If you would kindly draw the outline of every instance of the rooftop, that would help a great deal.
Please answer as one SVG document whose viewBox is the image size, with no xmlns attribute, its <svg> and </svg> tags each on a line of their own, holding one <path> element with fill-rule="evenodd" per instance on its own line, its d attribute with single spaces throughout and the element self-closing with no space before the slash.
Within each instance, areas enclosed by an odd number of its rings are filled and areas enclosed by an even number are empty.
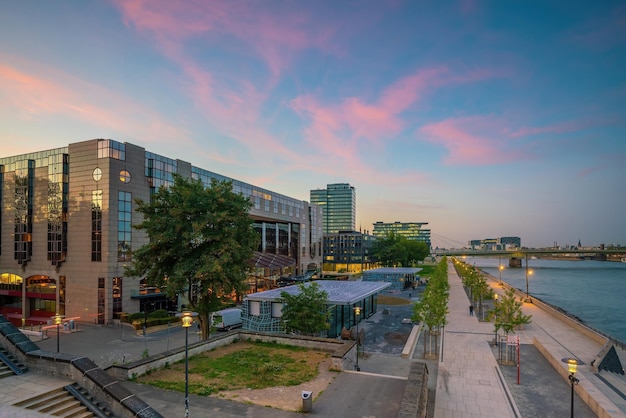
<svg viewBox="0 0 626 418">
<path fill-rule="evenodd" d="M 374 294 L 378 293 L 392 284 L 390 283 L 380 282 L 347 281 L 319 280 L 317 281 L 304 283 L 305 286 L 309 286 L 313 283 L 317 283 L 320 288 L 328 293 L 328 300 L 330 304 L 345 305 L 353 304 Z M 299 294 L 299 289 L 298 284 L 286 287 L 274 289 L 247 295 L 245 299 L 259 301 L 273 301 L 281 298 L 281 292 L 286 292 L 292 295 Z"/>
</svg>

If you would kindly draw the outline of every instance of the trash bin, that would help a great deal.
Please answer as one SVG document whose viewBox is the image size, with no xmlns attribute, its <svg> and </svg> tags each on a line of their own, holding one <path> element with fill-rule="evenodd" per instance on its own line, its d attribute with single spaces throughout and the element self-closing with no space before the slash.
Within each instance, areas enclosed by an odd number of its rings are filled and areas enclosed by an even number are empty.
<svg viewBox="0 0 626 418">
<path fill-rule="evenodd" d="M 312 410 L 312 391 L 302 391 L 302 411 L 305 412 L 311 412 Z"/>
<path fill-rule="evenodd" d="M 70 330 L 74 330 L 75 328 L 75 324 L 73 319 L 70 319 L 69 322 L 69 328 Z"/>
</svg>

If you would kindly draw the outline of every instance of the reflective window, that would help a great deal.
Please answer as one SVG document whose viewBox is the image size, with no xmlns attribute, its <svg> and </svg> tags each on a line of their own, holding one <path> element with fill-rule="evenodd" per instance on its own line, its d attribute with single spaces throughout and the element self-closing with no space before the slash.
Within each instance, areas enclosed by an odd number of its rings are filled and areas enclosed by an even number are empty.
<svg viewBox="0 0 626 418">
<path fill-rule="evenodd" d="M 121 170 L 119 174 L 119 178 L 122 183 L 130 183 L 131 179 L 131 175 L 129 171 L 124 169 L 122 170 Z"/>
<path fill-rule="evenodd" d="M 130 192 L 119 191 L 118 196 L 118 261 L 127 261 L 131 259 L 131 233 L 132 197 Z"/>
</svg>

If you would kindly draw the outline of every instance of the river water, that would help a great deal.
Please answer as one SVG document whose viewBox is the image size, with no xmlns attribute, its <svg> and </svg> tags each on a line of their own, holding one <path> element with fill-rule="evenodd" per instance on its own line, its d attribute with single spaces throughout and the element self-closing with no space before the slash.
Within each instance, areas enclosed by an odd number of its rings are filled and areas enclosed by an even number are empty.
<svg viewBox="0 0 626 418">
<path fill-rule="evenodd" d="M 623 342 L 626 342 L 626 263 L 586 260 L 569 261 L 565 260 L 528 259 L 528 267 L 533 273 L 529 275 L 528 286 L 529 294 L 552 305 L 557 306 L 581 319 L 584 323 Z M 464 261 L 479 268 L 499 279 L 499 262 L 505 267 L 502 271 L 502 280 L 526 293 L 525 259 L 522 260 L 522 268 L 508 268 L 508 258 L 466 257 Z"/>
</svg>

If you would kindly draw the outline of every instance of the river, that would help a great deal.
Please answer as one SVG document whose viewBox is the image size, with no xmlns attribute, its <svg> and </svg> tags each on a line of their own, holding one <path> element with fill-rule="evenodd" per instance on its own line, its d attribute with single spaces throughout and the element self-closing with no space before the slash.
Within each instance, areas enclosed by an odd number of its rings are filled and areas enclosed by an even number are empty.
<svg viewBox="0 0 626 418">
<path fill-rule="evenodd" d="M 528 290 L 530 295 L 562 309 L 579 318 L 587 325 L 626 343 L 626 263 L 586 260 L 569 261 L 565 260 L 528 259 L 528 268 L 533 273 L 529 275 Z M 526 261 L 522 259 L 522 268 L 509 268 L 507 258 L 466 257 L 464 261 L 498 278 L 500 273 L 498 268 L 500 261 L 505 268 L 502 271 L 502 280 L 526 293 L 526 278 L 525 269 Z"/>
</svg>

